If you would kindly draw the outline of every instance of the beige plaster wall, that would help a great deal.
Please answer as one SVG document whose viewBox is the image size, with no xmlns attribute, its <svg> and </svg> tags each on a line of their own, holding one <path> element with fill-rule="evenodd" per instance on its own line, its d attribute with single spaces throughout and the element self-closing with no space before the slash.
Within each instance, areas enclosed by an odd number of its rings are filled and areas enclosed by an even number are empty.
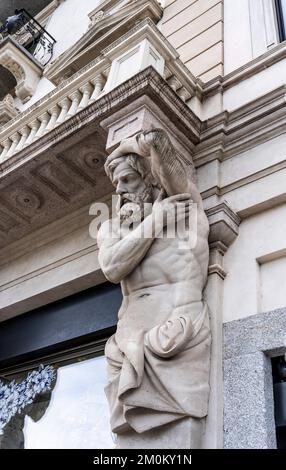
<svg viewBox="0 0 286 470">
<path fill-rule="evenodd" d="M 280 135 L 243 152 L 237 154 L 230 158 L 227 158 L 221 162 L 217 159 L 207 163 L 197 168 L 198 185 L 201 193 L 205 193 L 215 185 L 220 188 L 220 194 L 239 215 L 243 217 L 246 212 L 252 207 L 255 213 L 255 206 L 277 199 L 277 204 L 281 196 L 285 196 L 285 173 L 286 161 L 285 154 L 286 136 L 284 132 Z M 205 198 L 205 202 L 206 208 L 210 207 L 209 198 Z"/>
<path fill-rule="evenodd" d="M 199 186 L 203 194 L 210 190 L 215 183 L 219 189 L 217 195 L 205 197 L 204 202 L 206 208 L 225 201 L 241 217 L 242 221 L 239 227 L 239 234 L 224 256 L 224 269 L 227 273 L 223 288 L 223 321 L 226 322 L 286 306 L 286 239 L 285 235 L 286 225 L 286 188 L 285 184 L 286 172 L 286 164 L 285 151 L 286 137 L 285 132 L 278 136 L 239 154 L 220 162 L 216 160 L 201 166 L 197 170 Z"/>
<path fill-rule="evenodd" d="M 286 204 L 282 205 L 243 220 L 240 226 L 239 236 L 225 255 L 225 268 L 228 273 L 224 283 L 223 317 L 225 322 L 286 306 L 286 282 L 285 278 L 286 266 L 286 239 L 285 235 L 286 225 Z"/>
<path fill-rule="evenodd" d="M 279 41 L 275 4 L 275 0 L 224 0 L 224 72 L 226 74 L 234 70 L 273 48 Z"/>
<path fill-rule="evenodd" d="M 223 74 L 223 0 L 166 0 L 162 21 L 162 31 L 171 43 L 178 51 L 182 60 L 194 75 L 206 81 Z"/>
</svg>

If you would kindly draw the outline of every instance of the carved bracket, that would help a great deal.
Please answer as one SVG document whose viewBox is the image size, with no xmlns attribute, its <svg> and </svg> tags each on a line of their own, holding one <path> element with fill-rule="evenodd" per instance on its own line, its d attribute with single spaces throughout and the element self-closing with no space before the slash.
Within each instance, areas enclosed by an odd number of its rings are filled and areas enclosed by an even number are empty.
<svg viewBox="0 0 286 470">
<path fill-rule="evenodd" d="M 18 110 L 16 109 L 14 105 L 14 101 L 13 97 L 9 94 L 7 94 L 4 99 L 0 102 L 0 126 L 6 123 L 18 114 Z"/>
<path fill-rule="evenodd" d="M 209 274 L 218 274 L 223 280 L 226 276 L 226 273 L 223 268 L 223 257 L 226 251 L 236 238 L 238 236 L 239 230 L 240 219 L 238 216 L 225 201 L 205 211 L 209 219 L 210 229 L 209 241 L 210 245 L 210 257 Z"/>
<path fill-rule="evenodd" d="M 190 118 L 188 121 L 189 129 L 187 135 L 179 130 L 177 125 L 170 120 L 166 115 L 148 96 L 144 95 L 128 105 L 113 114 L 107 118 L 101 121 L 100 125 L 107 131 L 107 138 L 106 149 L 109 154 L 123 139 L 128 138 L 140 132 L 154 128 L 161 128 L 167 132 L 173 144 L 178 150 L 181 155 L 192 165 L 192 161 L 190 157 L 192 155 L 193 141 L 196 141 L 196 133 L 197 131 Z"/>
</svg>

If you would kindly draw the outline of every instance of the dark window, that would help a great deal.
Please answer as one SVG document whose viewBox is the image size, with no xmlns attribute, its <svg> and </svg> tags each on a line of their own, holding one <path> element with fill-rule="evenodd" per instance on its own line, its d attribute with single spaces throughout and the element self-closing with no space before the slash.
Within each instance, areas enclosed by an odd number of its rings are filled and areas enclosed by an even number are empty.
<svg viewBox="0 0 286 470">
<path fill-rule="evenodd" d="M 0 323 L 0 372 L 12 366 L 49 354 L 80 345 L 84 345 L 101 338 L 110 336 L 114 331 L 117 320 L 117 315 L 122 299 L 120 286 L 106 283 L 78 293 Z"/>
<path fill-rule="evenodd" d="M 274 388 L 274 400 L 275 422 L 276 426 L 277 448 L 280 449 L 286 449 L 286 363 L 285 356 L 281 356 L 272 359 L 273 380 Z"/>
<path fill-rule="evenodd" d="M 280 41 L 284 41 L 286 38 L 286 0 L 276 0 L 276 4 L 277 18 L 278 26 Z"/>
</svg>

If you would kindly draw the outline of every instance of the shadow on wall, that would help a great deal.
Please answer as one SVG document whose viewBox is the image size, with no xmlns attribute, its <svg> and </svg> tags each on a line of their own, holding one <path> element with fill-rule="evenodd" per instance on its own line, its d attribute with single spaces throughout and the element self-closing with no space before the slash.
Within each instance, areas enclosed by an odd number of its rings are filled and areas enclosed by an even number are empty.
<svg viewBox="0 0 286 470">
<path fill-rule="evenodd" d="M 17 84 L 15 77 L 5 68 L 1 65 L 0 66 L 0 101 L 2 101 L 7 94 L 12 94 L 10 95 L 15 96 L 14 90 Z"/>
</svg>

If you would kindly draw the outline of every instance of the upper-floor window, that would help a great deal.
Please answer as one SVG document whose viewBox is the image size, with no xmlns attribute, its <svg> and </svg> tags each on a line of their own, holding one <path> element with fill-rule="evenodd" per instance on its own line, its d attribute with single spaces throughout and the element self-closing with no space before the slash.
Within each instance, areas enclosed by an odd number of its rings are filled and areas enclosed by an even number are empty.
<svg viewBox="0 0 286 470">
<path fill-rule="evenodd" d="M 277 16 L 279 35 L 280 41 L 282 41 L 286 40 L 286 0 L 276 0 L 276 6 Z"/>
</svg>

